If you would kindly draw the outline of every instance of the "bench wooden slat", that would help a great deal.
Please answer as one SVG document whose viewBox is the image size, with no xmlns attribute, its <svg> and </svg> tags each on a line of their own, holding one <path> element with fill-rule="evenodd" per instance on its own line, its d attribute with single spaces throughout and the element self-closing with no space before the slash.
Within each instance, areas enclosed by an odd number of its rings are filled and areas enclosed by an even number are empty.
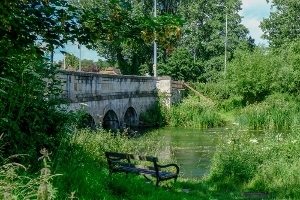
<svg viewBox="0 0 300 200">
<path fill-rule="evenodd" d="M 173 163 L 165 165 L 159 165 L 157 164 L 158 160 L 158 158 L 153 156 L 147 156 L 130 154 L 113 152 L 105 152 L 106 157 L 108 162 L 108 166 L 110 171 L 110 174 L 114 172 L 120 172 L 140 174 L 145 176 L 148 179 L 145 175 L 148 175 L 156 178 L 156 186 L 158 186 L 159 182 L 165 180 L 174 179 L 174 181 L 176 181 L 178 177 L 179 173 L 179 167 L 175 164 Z M 163 171 L 160 169 L 164 168 L 168 168 L 169 167 L 174 167 L 176 171 L 175 173 L 167 171 Z M 152 163 L 153 166 L 142 165 L 145 163 L 145 162 Z M 135 163 L 138 162 L 144 163 L 143 164 Z"/>
</svg>

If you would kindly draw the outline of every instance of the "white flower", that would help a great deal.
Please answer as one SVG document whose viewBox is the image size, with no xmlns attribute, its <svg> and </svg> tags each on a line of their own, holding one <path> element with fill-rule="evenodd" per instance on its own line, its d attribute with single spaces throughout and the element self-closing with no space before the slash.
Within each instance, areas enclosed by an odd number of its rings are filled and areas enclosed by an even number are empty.
<svg viewBox="0 0 300 200">
<path fill-rule="evenodd" d="M 84 103 L 78 103 L 83 107 L 88 107 L 88 104 Z"/>
<path fill-rule="evenodd" d="M 257 139 L 255 137 L 254 139 L 250 139 L 250 141 L 248 142 L 254 143 L 258 143 Z"/>
</svg>

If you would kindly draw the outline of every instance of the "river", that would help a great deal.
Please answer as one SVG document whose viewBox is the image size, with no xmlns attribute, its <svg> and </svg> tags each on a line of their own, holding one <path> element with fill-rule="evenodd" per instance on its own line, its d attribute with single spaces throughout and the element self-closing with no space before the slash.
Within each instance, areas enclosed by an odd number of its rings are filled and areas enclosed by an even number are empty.
<svg viewBox="0 0 300 200">
<path fill-rule="evenodd" d="M 159 160 L 168 159 L 171 155 L 173 158 L 180 167 L 180 173 L 182 177 L 189 178 L 200 178 L 204 175 L 209 173 L 209 169 L 211 164 L 211 160 L 215 152 L 219 137 L 231 131 L 227 128 L 213 128 L 207 129 L 168 127 L 155 130 L 155 134 L 158 140 L 162 139 L 166 142 L 166 146 L 159 156 L 161 159 Z"/>
</svg>

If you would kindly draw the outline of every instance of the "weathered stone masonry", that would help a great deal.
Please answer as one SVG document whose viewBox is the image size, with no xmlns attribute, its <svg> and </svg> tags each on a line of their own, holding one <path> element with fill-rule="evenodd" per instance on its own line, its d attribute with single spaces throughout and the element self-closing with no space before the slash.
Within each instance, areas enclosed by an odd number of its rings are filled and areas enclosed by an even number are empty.
<svg viewBox="0 0 300 200">
<path fill-rule="evenodd" d="M 154 77 L 138 76 L 116 75 L 101 74 L 85 72 L 62 71 L 59 78 L 66 83 L 62 86 L 63 92 L 63 97 L 69 100 L 70 104 L 69 109 L 74 110 L 85 109 L 91 116 L 98 127 L 99 125 L 117 127 L 124 124 L 128 124 L 131 126 L 137 126 L 139 122 L 139 115 L 143 112 L 158 100 L 158 93 L 164 93 L 167 98 L 166 103 L 168 105 L 181 100 L 183 88 L 172 88 L 173 83 L 170 77 Z"/>
</svg>

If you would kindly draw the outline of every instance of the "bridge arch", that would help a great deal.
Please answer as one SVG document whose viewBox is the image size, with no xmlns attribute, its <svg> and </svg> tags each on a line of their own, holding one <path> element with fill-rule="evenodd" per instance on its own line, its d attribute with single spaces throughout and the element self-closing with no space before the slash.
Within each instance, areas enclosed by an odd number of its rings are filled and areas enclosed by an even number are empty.
<svg viewBox="0 0 300 200">
<path fill-rule="evenodd" d="M 96 128 L 96 124 L 94 120 L 94 119 L 91 114 L 87 113 L 85 113 L 85 114 L 81 116 L 79 126 L 79 128 L 89 128 L 94 129 Z"/>
<path fill-rule="evenodd" d="M 115 131 L 117 131 L 119 128 L 119 122 L 117 114 L 112 110 L 108 110 L 105 114 L 103 118 L 102 128 L 103 127 L 105 129 L 109 129 Z"/>
<path fill-rule="evenodd" d="M 139 120 L 138 115 L 136 111 L 133 107 L 130 106 L 130 108 L 129 106 L 125 112 L 124 117 L 124 123 L 127 124 L 125 125 L 130 127 L 134 126 L 138 126 Z"/>
</svg>

